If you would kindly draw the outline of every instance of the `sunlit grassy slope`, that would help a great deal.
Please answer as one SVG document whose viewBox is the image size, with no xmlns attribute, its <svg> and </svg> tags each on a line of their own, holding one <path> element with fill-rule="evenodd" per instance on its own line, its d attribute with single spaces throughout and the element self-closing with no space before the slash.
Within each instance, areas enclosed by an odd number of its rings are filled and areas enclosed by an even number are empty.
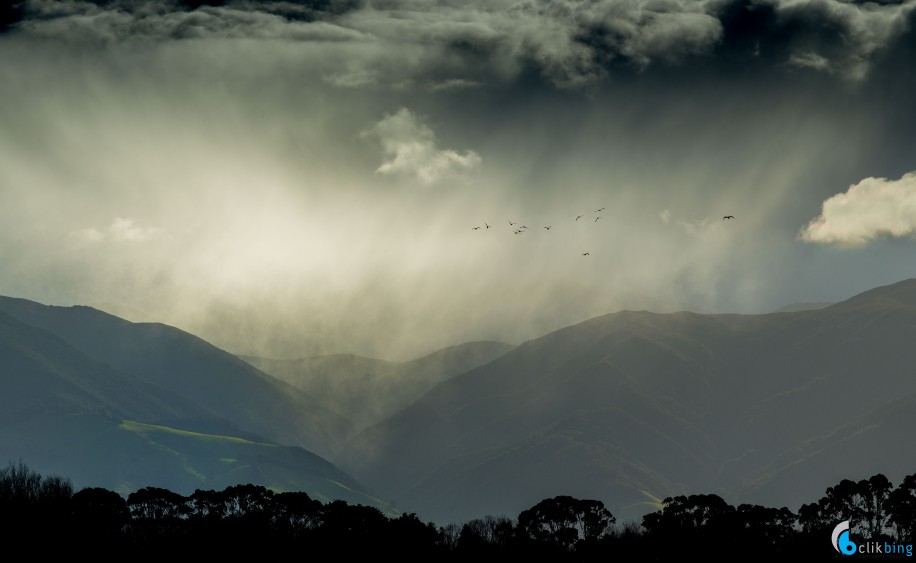
<svg viewBox="0 0 916 563">
<path fill-rule="evenodd" d="M 221 489 L 230 485 L 248 483 L 260 484 L 277 491 L 305 491 L 314 498 L 324 501 L 341 499 L 351 503 L 375 506 L 389 513 L 391 509 L 346 474 L 318 456 L 300 448 L 280 446 L 233 437 L 205 434 L 119 419 L 99 414 L 36 413 L 0 425 L 0 459 L 14 456 L 43 472 L 57 472 L 71 477 L 77 486 L 100 486 L 126 493 L 145 486 L 158 486 L 186 494 L 198 489 Z"/>
</svg>

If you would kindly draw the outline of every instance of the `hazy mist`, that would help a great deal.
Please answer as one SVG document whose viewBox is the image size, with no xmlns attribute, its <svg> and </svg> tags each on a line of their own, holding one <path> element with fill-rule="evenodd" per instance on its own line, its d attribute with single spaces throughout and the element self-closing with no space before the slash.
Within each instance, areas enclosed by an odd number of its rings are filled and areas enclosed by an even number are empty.
<svg viewBox="0 0 916 563">
<path fill-rule="evenodd" d="M 55 304 L 91 304 L 133 320 L 163 321 L 191 331 L 234 352 L 284 358 L 343 351 L 399 360 L 462 341 L 488 339 L 515 342 L 619 308 L 752 312 L 772 310 L 794 301 L 835 301 L 869 287 L 913 276 L 913 151 L 916 121 L 912 57 L 916 52 L 914 2 L 880 4 L 833 1 L 781 2 L 449 2 L 435 10 L 418 1 L 393 0 L 381 2 L 236 2 L 193 8 L 181 2 L 26 2 L 0 24 L 0 293 Z M 529 228 L 515 235 L 509 221 Z"/>
</svg>

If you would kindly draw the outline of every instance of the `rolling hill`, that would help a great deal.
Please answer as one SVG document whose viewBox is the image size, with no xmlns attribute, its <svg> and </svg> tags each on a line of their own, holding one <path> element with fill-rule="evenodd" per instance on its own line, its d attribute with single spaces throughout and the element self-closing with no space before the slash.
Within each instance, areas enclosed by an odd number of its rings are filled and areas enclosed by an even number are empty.
<svg viewBox="0 0 916 563">
<path fill-rule="evenodd" d="M 305 491 L 320 501 L 339 500 L 376 507 L 389 512 L 389 507 L 348 475 L 326 460 L 301 448 L 257 442 L 235 437 L 205 434 L 119 419 L 95 413 L 67 414 L 56 412 L 32 412 L 0 424 L 0 455 L 15 454 L 14 459 L 24 459 L 34 469 L 47 473 L 58 473 L 71 478 L 77 487 L 100 486 L 125 494 L 146 486 L 162 487 L 184 494 L 190 494 L 196 489 L 220 490 L 230 485 L 252 483 L 263 485 L 276 491 Z"/>
<path fill-rule="evenodd" d="M 175 424 L 209 425 L 224 431 L 232 431 L 231 425 L 207 409 L 136 377 L 124 374 L 85 355 L 51 334 L 23 323 L 0 312 L 0 361 L 3 391 L 0 395 L 0 419 L 16 418 L 27 412 L 57 411 L 70 413 L 99 412 L 121 417 Z"/>
<path fill-rule="evenodd" d="M 350 426 L 346 419 L 298 389 L 264 373 L 233 356 L 192 335 L 173 327 L 154 323 L 132 323 L 88 307 L 52 307 L 21 299 L 1 297 L 0 310 L 21 322 L 48 332 L 84 354 L 109 365 L 120 372 L 140 379 L 194 403 L 229 421 L 242 431 L 275 443 L 299 446 L 326 456 L 338 451 L 344 437 L 350 433 Z"/>
<path fill-rule="evenodd" d="M 319 500 L 341 500 L 391 510 L 367 489 L 327 460 L 301 447 L 278 445 L 263 437 L 265 433 L 296 436 L 296 424 L 311 413 L 294 411 L 305 405 L 298 402 L 301 393 L 261 373 L 238 360 L 183 332 L 159 326 L 136 326 L 90 309 L 49 308 L 28 302 L 5 300 L 21 317 L 33 319 L 83 345 L 83 351 L 56 335 L 0 311 L 0 462 L 22 460 L 37 471 L 59 473 L 72 478 L 77 486 L 102 486 L 126 493 L 145 486 L 159 486 L 186 493 L 199 488 L 221 489 L 231 484 L 254 483 L 280 490 L 303 490 Z M 205 404 L 197 400 L 204 390 L 196 391 L 206 381 L 217 386 Z M 275 431 L 255 425 L 273 421 L 280 427 Z M 110 361 L 102 361 L 86 352 L 89 348 Z M 186 388 L 180 385 L 180 376 L 191 380 Z M 144 358 L 151 363 L 143 369 L 136 367 Z M 163 381 L 179 390 L 173 391 L 159 386 Z M 224 386 L 239 385 L 241 389 L 220 389 Z M 245 392 L 262 396 L 241 397 Z M 113 362 L 134 372 L 122 371 Z M 171 367 L 176 373 L 162 374 Z"/>
<path fill-rule="evenodd" d="M 826 464 L 849 479 L 864 471 L 897 471 L 916 466 L 916 449 L 901 447 L 901 432 L 876 431 L 868 416 L 897 413 L 895 420 L 912 420 L 912 402 L 895 402 L 916 392 L 916 380 L 910 367 L 916 364 L 916 281 L 909 280 L 867 292 L 824 309 L 761 315 L 703 315 L 684 312 L 669 314 L 625 311 L 592 319 L 524 343 L 494 361 L 442 382 L 404 410 L 353 438 L 336 462 L 381 493 L 425 517 L 446 521 L 494 513 L 512 514 L 542 498 L 562 494 L 600 498 L 620 514 L 638 514 L 649 498 L 702 491 L 718 492 L 737 502 L 746 497 L 769 504 L 798 504 L 812 499 L 780 483 L 802 478 L 820 484 L 803 488 L 808 496 L 833 483 L 818 473 Z M 867 436 L 873 452 L 889 452 L 866 468 L 853 454 L 845 462 L 839 454 L 843 435 Z M 815 464 L 811 453 L 830 447 L 835 454 Z"/>
</svg>

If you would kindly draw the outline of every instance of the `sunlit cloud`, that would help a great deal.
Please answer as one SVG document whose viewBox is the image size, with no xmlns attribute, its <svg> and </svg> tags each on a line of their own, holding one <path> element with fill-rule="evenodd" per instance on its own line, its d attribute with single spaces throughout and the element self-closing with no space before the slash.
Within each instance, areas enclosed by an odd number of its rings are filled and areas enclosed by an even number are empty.
<svg viewBox="0 0 916 563">
<path fill-rule="evenodd" d="M 363 133 L 364 136 L 375 139 L 379 142 L 388 159 L 377 168 L 376 172 L 383 175 L 398 175 L 416 178 L 421 184 L 429 185 L 437 182 L 444 178 L 458 175 L 478 168 L 483 160 L 475 151 L 467 150 L 462 153 L 449 149 L 440 149 L 434 131 L 406 108 L 402 108 L 395 113 L 388 115 Z"/>
<path fill-rule="evenodd" d="M 799 233 L 799 239 L 809 242 L 854 247 L 861 247 L 882 236 L 903 237 L 916 235 L 916 172 L 910 172 L 895 180 L 870 177 L 850 186 L 846 192 L 834 195 L 823 202 L 821 213 L 810 221 Z"/>
</svg>

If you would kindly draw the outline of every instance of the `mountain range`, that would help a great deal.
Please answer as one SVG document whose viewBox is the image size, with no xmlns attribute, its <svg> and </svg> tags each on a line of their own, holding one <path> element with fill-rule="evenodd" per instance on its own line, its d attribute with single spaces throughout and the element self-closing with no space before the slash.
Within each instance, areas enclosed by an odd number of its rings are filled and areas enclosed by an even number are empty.
<svg viewBox="0 0 916 563">
<path fill-rule="evenodd" d="M 348 354 L 325 355 L 291 360 L 274 360 L 247 356 L 242 358 L 263 371 L 291 384 L 345 417 L 355 430 L 362 430 L 391 416 L 414 401 L 438 383 L 491 361 L 513 349 L 514 345 L 492 341 L 479 341 L 452 346 L 411 361 L 395 362 Z"/>
<path fill-rule="evenodd" d="M 825 307 L 757 315 L 622 311 L 594 318 L 516 345 L 474 341 L 401 363 L 344 354 L 288 360 L 237 357 L 179 329 L 155 323 L 132 323 L 87 307 L 51 307 L 19 299 L 0 297 L 0 456 L 73 476 L 78 483 L 106 486 L 124 492 L 149 484 L 185 491 L 251 481 L 281 490 L 306 490 L 323 499 L 339 498 L 445 522 L 492 514 L 514 514 L 544 498 L 565 495 L 602 500 L 621 519 L 652 511 L 664 496 L 717 492 L 728 500 L 796 508 L 842 478 L 862 478 L 881 472 L 893 480 L 916 470 L 916 452 L 910 430 L 916 422 L 916 350 L 916 280 L 904 280 Z"/>
<path fill-rule="evenodd" d="M 601 499 L 622 515 L 639 515 L 664 496 L 717 491 L 730 500 L 797 507 L 840 478 L 866 477 L 879 471 L 896 478 L 916 469 L 916 449 L 907 429 L 916 418 L 916 346 L 916 280 L 906 280 L 822 309 L 760 315 L 703 315 L 687 312 L 657 314 L 645 311 L 624 311 L 595 318 L 527 342 L 492 362 L 441 383 L 409 407 L 351 440 L 336 462 L 389 498 L 434 519 L 466 518 L 483 513 L 516 513 L 535 499 L 560 494 Z"/>
<path fill-rule="evenodd" d="M 87 307 L 50 307 L 19 299 L 0 298 L 0 460 L 23 461 L 40 471 L 64 474 L 81 486 L 102 486 L 125 493 L 146 486 L 159 486 L 182 492 L 253 482 L 280 490 L 303 490 L 322 500 L 340 499 L 391 510 L 360 483 L 306 447 L 329 452 L 350 428 L 343 418 L 300 391 L 257 370 L 228 353 L 174 327 L 129 322 Z"/>
</svg>

